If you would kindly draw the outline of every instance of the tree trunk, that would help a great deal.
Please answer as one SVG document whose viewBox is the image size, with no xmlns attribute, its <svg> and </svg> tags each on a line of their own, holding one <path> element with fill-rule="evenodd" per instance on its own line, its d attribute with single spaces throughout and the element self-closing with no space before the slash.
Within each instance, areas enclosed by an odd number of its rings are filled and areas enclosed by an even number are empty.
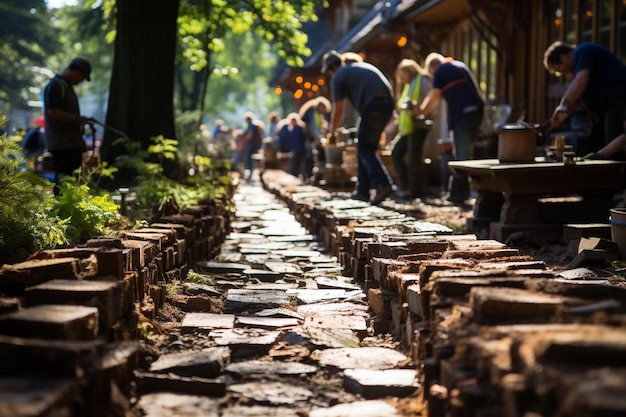
<svg viewBox="0 0 626 417">
<path fill-rule="evenodd" d="M 167 138 L 175 139 L 174 110 L 173 106 L 174 84 L 174 66 L 177 37 L 177 19 L 180 0 L 117 0 L 117 29 L 106 124 L 126 133 L 130 139 L 141 143 L 142 149 L 146 149 L 151 143 L 151 137 L 162 135 Z M 120 135 L 105 129 L 101 152 L 102 159 L 112 164 L 117 156 L 127 153 L 125 147 L 112 144 Z"/>
</svg>

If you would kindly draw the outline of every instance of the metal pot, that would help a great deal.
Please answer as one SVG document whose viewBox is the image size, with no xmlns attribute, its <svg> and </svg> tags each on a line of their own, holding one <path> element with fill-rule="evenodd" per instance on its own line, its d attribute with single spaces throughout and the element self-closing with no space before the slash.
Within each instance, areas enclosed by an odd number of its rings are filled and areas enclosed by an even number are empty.
<svg viewBox="0 0 626 417">
<path fill-rule="evenodd" d="M 539 135 L 539 130 L 524 123 L 518 124 L 507 124 L 501 127 L 498 136 L 498 159 L 501 163 L 518 162 L 534 162 L 537 149 L 537 139 Z"/>
</svg>

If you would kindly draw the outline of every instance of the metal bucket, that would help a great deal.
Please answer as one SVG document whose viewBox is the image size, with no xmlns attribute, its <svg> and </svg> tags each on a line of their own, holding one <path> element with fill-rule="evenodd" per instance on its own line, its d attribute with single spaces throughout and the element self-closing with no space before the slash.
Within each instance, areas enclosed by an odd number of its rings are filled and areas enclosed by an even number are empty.
<svg viewBox="0 0 626 417">
<path fill-rule="evenodd" d="M 499 132 L 498 139 L 498 159 L 501 163 L 518 162 L 533 162 L 536 154 L 538 132 L 536 129 L 520 124 L 509 124 L 502 126 Z"/>
<path fill-rule="evenodd" d="M 620 259 L 625 260 L 626 258 L 626 208 L 615 208 L 610 210 L 611 215 L 610 215 L 609 219 L 611 226 L 611 233 L 612 239 L 617 245 Z"/>
</svg>

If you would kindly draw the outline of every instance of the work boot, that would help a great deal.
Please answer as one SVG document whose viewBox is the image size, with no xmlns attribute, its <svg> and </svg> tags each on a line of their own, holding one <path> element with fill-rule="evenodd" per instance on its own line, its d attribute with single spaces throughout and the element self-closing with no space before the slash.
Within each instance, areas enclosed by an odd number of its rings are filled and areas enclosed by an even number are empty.
<svg viewBox="0 0 626 417">
<path fill-rule="evenodd" d="M 387 185 L 385 186 L 377 187 L 375 195 L 370 201 L 370 204 L 375 205 L 377 205 L 383 202 L 388 197 L 393 193 L 393 189 L 391 185 Z"/>
<path fill-rule="evenodd" d="M 350 197 L 351 199 L 356 200 L 368 202 L 370 198 L 368 194 L 363 193 L 356 191 L 352 193 Z"/>
</svg>

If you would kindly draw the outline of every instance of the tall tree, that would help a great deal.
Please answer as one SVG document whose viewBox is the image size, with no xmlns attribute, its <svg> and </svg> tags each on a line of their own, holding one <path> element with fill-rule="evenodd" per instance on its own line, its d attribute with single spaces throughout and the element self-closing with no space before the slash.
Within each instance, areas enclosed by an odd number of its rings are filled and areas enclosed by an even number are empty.
<svg viewBox="0 0 626 417">
<path fill-rule="evenodd" d="M 174 63 L 176 52 L 176 34 L 179 0 L 117 0 L 117 25 L 114 58 L 111 78 L 109 99 L 106 123 L 124 132 L 135 141 L 139 141 L 144 149 L 150 144 L 150 138 L 159 135 L 171 138 L 175 137 L 173 101 L 172 100 L 174 81 Z M 102 158 L 112 163 L 115 156 L 125 153 L 125 147 L 113 146 L 112 140 L 119 136 L 107 129 L 105 133 L 101 149 Z"/>
<path fill-rule="evenodd" d="M 115 52 L 107 117 L 107 124 L 126 132 L 134 141 L 140 141 L 143 147 L 148 145 L 151 137 L 161 134 L 174 139 L 174 114 L 173 107 L 176 43 L 179 32 L 183 41 L 181 48 L 182 62 L 187 62 L 193 71 L 207 68 L 204 78 L 206 83 L 211 73 L 210 56 L 206 51 L 221 48 L 223 34 L 227 31 L 242 33 L 255 30 L 268 42 L 272 42 L 278 47 L 280 55 L 297 65 L 302 63 L 301 55 L 307 55 L 306 36 L 301 30 L 301 22 L 315 18 L 315 10 L 326 0 L 250 0 L 245 2 L 238 0 L 185 0 L 184 14 L 179 15 L 179 0 L 117 0 Z M 124 153 L 124 149 L 112 145 L 116 135 L 107 130 L 104 137 L 101 153 L 104 160 L 112 162 L 116 156 Z M 206 89 L 205 85 L 195 84 L 187 90 L 192 94 Z"/>
</svg>

